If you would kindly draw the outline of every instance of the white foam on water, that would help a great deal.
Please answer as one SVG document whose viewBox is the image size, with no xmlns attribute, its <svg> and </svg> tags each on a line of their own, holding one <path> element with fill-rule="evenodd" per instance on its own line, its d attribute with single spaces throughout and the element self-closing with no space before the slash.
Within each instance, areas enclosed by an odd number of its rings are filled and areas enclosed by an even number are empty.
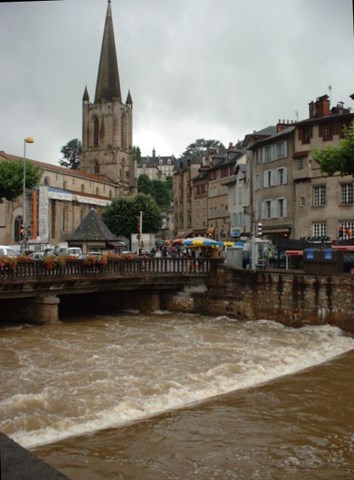
<svg viewBox="0 0 354 480">
<path fill-rule="evenodd" d="M 124 425 L 211 399 L 216 396 L 251 387 L 288 375 L 329 360 L 354 348 L 354 339 L 344 335 L 339 329 L 328 326 L 310 327 L 294 330 L 269 321 L 239 322 L 222 317 L 212 319 L 198 316 L 173 315 L 160 312 L 148 322 L 139 317 L 116 318 L 86 325 L 87 339 L 76 335 L 66 337 L 62 347 L 55 330 L 51 328 L 49 337 L 41 337 L 42 344 L 34 348 L 28 338 L 23 346 L 22 361 L 17 378 L 4 377 L 10 392 L 0 390 L 0 429 L 28 449 L 70 437 L 112 427 Z M 13 341 L 18 343 L 15 332 Z M 18 387 L 12 384 L 19 381 Z"/>
</svg>

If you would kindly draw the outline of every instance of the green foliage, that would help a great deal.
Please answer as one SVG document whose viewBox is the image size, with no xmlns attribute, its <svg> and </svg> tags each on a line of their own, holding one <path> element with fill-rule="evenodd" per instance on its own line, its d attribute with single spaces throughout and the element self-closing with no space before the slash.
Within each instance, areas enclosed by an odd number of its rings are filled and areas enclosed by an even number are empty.
<svg viewBox="0 0 354 480">
<path fill-rule="evenodd" d="M 82 149 L 82 145 L 80 139 L 73 139 L 61 148 L 61 152 L 64 158 L 58 161 L 60 165 L 75 170 L 79 169 L 80 165 Z"/>
<path fill-rule="evenodd" d="M 153 197 L 155 196 L 155 192 L 153 183 L 150 179 L 146 174 L 141 174 L 138 178 L 137 184 L 138 192 L 138 193 L 142 193 L 151 195 Z"/>
<path fill-rule="evenodd" d="M 14 201 L 19 196 L 23 193 L 23 160 L 15 161 L 10 160 L 6 161 L 0 161 L 0 200 L 5 199 L 10 201 Z M 26 187 L 28 190 L 32 190 L 39 184 L 42 174 L 42 170 L 38 167 L 34 166 L 26 159 Z"/>
<path fill-rule="evenodd" d="M 172 190 L 169 186 L 169 184 L 165 181 L 157 180 L 153 180 L 152 182 L 154 189 L 155 193 L 154 198 L 155 196 L 155 200 L 158 205 L 162 210 L 167 209 L 170 205 L 172 197 Z"/>
<path fill-rule="evenodd" d="M 211 139 L 207 140 L 203 139 L 198 139 L 188 146 L 184 152 L 183 151 L 182 157 L 196 158 L 206 154 L 210 149 L 225 149 L 224 145 L 220 141 Z"/>
<path fill-rule="evenodd" d="M 102 217 L 107 226 L 115 235 L 130 238 L 131 233 L 138 233 L 137 228 L 137 220 L 140 216 L 140 212 L 143 212 L 143 224 L 142 229 L 143 233 L 155 233 L 159 231 L 162 225 L 162 221 L 160 211 L 154 199 L 149 195 L 140 193 L 134 197 L 119 197 L 113 200 L 111 204 L 103 213 Z"/>
<path fill-rule="evenodd" d="M 140 147 L 135 147 L 134 145 L 133 150 L 133 155 L 135 159 L 136 160 L 138 165 L 142 164 L 141 163 L 141 152 Z"/>
<path fill-rule="evenodd" d="M 313 158 L 320 166 L 322 172 L 330 176 L 334 175 L 336 173 L 343 175 L 350 175 L 354 176 L 354 125 L 343 128 L 344 136 L 344 140 L 337 146 L 329 146 L 323 150 L 313 150 L 311 153 Z"/>
<path fill-rule="evenodd" d="M 171 202 L 172 196 L 172 179 L 168 181 L 156 180 L 152 180 L 145 174 L 141 174 L 138 179 L 138 193 L 143 193 L 152 197 L 156 202 L 159 207 L 163 210 L 169 207 Z"/>
</svg>

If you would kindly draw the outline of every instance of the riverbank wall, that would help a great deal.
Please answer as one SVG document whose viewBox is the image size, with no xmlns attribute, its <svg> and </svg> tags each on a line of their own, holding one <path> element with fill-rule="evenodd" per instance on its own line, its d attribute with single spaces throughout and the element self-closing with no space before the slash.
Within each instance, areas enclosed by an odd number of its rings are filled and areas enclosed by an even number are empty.
<svg viewBox="0 0 354 480">
<path fill-rule="evenodd" d="M 299 271 L 252 271 L 231 269 L 220 264 L 210 277 L 205 289 L 195 289 L 188 288 L 176 293 L 167 293 L 162 300 L 162 308 L 173 311 L 191 312 L 214 316 L 223 315 L 242 320 L 251 320 L 264 319 L 273 320 L 292 327 L 299 327 L 307 325 L 319 325 L 328 324 L 336 326 L 350 333 L 354 333 L 354 275 L 347 274 L 327 275 L 320 276 L 307 274 Z"/>
</svg>

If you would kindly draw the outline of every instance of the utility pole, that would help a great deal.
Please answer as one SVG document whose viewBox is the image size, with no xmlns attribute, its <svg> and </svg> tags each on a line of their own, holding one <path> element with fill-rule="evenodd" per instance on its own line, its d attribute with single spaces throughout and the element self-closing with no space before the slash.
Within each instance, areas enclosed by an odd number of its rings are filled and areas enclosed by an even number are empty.
<svg viewBox="0 0 354 480">
<path fill-rule="evenodd" d="M 143 247 L 142 234 L 143 228 L 142 230 L 143 218 L 143 213 L 144 212 L 140 211 L 139 220 L 139 244 L 138 242 L 139 249 L 139 255 L 141 254 L 141 250 Z"/>
</svg>

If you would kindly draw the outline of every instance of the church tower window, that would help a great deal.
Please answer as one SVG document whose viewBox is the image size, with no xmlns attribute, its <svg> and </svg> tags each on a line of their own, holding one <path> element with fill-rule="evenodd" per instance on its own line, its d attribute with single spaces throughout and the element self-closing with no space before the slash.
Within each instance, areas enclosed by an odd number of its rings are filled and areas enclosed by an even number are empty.
<svg viewBox="0 0 354 480">
<path fill-rule="evenodd" d="M 97 117 L 94 117 L 93 122 L 93 145 L 97 147 L 98 145 L 98 140 L 99 126 L 99 122 Z"/>
</svg>

